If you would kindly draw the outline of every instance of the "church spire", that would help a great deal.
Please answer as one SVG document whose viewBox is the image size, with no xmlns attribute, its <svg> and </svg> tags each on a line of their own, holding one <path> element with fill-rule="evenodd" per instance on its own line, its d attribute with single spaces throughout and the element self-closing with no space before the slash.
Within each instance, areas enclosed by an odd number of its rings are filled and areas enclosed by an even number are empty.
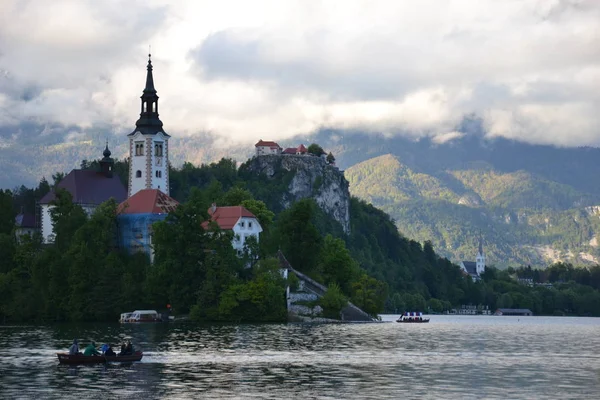
<svg viewBox="0 0 600 400">
<path fill-rule="evenodd" d="M 132 134 L 138 131 L 144 134 L 155 134 L 159 132 L 166 134 L 163 129 L 163 122 L 159 119 L 158 106 L 158 99 L 157 92 L 154 86 L 153 73 L 153 68 L 151 60 L 151 54 L 148 54 L 148 59 L 146 80 L 146 84 L 141 97 L 141 110 L 140 117 L 136 123 L 136 129 Z"/>
<path fill-rule="evenodd" d="M 151 62 L 151 55 L 149 52 L 148 57 L 147 74 L 146 81 L 146 85 L 144 90 L 144 94 L 156 94 L 156 91 L 154 87 L 153 75 L 152 72 L 153 68 Z"/>
<path fill-rule="evenodd" d="M 113 172 L 114 160 L 110 157 L 111 153 L 108 147 L 108 141 L 107 139 L 105 150 L 103 151 L 103 155 L 104 157 L 100 160 L 99 165 L 100 163 L 100 172 L 108 178 L 112 178 L 113 174 Z"/>
</svg>

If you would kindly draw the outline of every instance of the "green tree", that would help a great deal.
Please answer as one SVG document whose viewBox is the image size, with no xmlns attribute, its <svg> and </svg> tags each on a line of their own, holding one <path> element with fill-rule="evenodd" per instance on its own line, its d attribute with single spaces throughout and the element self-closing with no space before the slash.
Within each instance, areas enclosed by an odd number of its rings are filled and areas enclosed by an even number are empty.
<svg viewBox="0 0 600 400">
<path fill-rule="evenodd" d="M 55 237 L 54 243 L 59 250 L 64 251 L 68 249 L 77 230 L 84 225 L 87 220 L 87 216 L 82 207 L 72 202 L 72 197 L 70 193 L 63 189 L 59 189 L 55 191 L 56 197 L 51 203 L 50 213 Z"/>
<path fill-rule="evenodd" d="M 229 206 L 237 206 L 241 205 L 245 201 L 249 201 L 253 199 L 252 194 L 247 190 L 243 189 L 239 187 L 233 187 L 222 196 L 220 202 L 216 205 Z"/>
<path fill-rule="evenodd" d="M 324 154 L 326 154 L 322 147 L 319 145 L 315 143 L 313 143 L 309 145 L 307 149 L 308 153 L 318 156 L 320 156 Z"/>
<path fill-rule="evenodd" d="M 338 238 L 335 238 L 331 235 L 327 235 L 324 240 L 322 250 L 319 258 L 320 268 L 325 284 L 336 283 L 340 286 L 343 293 L 351 294 L 351 282 L 355 279 L 358 274 L 359 268 L 357 263 L 351 256 L 343 240 Z"/>
<path fill-rule="evenodd" d="M 353 283 L 352 288 L 352 302 L 361 309 L 371 315 L 375 316 L 383 311 L 384 306 L 387 295 L 387 288 L 384 282 L 382 282 L 365 274 L 363 274 L 360 279 Z"/>
<path fill-rule="evenodd" d="M 337 319 L 341 319 L 341 311 L 347 304 L 347 298 L 343 294 L 338 284 L 333 283 L 328 286 L 326 293 L 319 299 L 319 303 L 323 310 L 323 316 L 327 318 Z"/>
<path fill-rule="evenodd" d="M 322 241 L 321 236 L 312 222 L 316 206 L 313 200 L 305 199 L 293 204 L 291 208 L 281 213 L 277 225 L 277 237 L 282 251 L 292 266 L 302 272 L 308 272 L 317 270 Z"/>
<path fill-rule="evenodd" d="M 252 214 L 256 216 L 260 224 L 264 231 L 268 231 L 272 224 L 273 220 L 275 214 L 269 210 L 264 202 L 259 200 L 250 199 L 241 201 L 241 205 L 251 212 Z"/>
</svg>

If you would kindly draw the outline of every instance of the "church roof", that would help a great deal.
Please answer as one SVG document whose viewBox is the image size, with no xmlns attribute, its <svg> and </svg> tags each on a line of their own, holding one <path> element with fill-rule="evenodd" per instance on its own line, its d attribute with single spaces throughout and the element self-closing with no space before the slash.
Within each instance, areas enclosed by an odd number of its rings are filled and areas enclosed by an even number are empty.
<svg viewBox="0 0 600 400">
<path fill-rule="evenodd" d="M 158 214 L 168 213 L 174 211 L 179 204 L 176 200 L 157 189 L 143 189 L 121 203 L 119 205 L 117 209 L 117 213 L 122 214 L 141 214 L 145 213 Z"/>
<path fill-rule="evenodd" d="M 208 211 L 208 212 L 211 217 L 211 221 L 216 221 L 220 229 L 225 230 L 230 230 L 234 227 L 237 222 L 241 217 L 256 218 L 250 211 L 245 208 L 241 206 L 228 206 L 224 207 L 216 207 L 213 212 L 212 206 Z M 206 228 L 208 225 L 208 220 L 202 223 L 203 228 Z"/>
<path fill-rule="evenodd" d="M 468 273 L 472 275 L 477 275 L 476 264 L 476 262 L 468 261 L 462 261 L 462 263 L 464 266 L 467 272 Z"/>
<path fill-rule="evenodd" d="M 115 175 L 108 177 L 102 173 L 94 170 L 84 170 L 74 169 L 58 183 L 57 188 L 66 189 L 72 196 L 72 202 L 79 204 L 83 204 L 98 205 L 111 198 L 113 198 L 118 202 L 125 200 L 127 196 L 127 192 L 119 177 Z M 54 190 L 45 195 L 40 201 L 40 204 L 48 204 L 56 198 Z"/>
<path fill-rule="evenodd" d="M 35 217 L 33 214 L 27 213 L 20 213 L 22 214 L 18 214 L 15 218 L 15 223 L 17 227 L 22 228 L 36 228 L 38 227 L 36 223 Z"/>
</svg>

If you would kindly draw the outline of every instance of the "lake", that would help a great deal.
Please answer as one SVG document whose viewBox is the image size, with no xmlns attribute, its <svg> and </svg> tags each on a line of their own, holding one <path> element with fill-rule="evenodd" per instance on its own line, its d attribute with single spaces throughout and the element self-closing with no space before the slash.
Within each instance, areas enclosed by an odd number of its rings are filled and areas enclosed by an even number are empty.
<svg viewBox="0 0 600 400">
<path fill-rule="evenodd" d="M 134 325 L 130 324 L 72 324 L 40 326 L 0 326 L 0 398 L 73 399 L 117 398 L 146 399 L 234 398 L 291 399 L 393 399 L 404 398 L 435 399 L 567 399 L 600 398 L 600 319 L 567 317 L 432 316 L 430 324 L 400 324 L 393 322 L 397 316 L 385 315 L 383 323 L 331 324 L 220 324 L 200 325 L 185 323 Z M 98 345 L 109 341 L 116 348 L 119 342 L 130 337 L 136 348 L 145 351 L 142 362 L 125 365 L 65 366 L 58 364 L 56 351 L 66 351 L 76 336 L 84 347 L 92 338 Z"/>
</svg>

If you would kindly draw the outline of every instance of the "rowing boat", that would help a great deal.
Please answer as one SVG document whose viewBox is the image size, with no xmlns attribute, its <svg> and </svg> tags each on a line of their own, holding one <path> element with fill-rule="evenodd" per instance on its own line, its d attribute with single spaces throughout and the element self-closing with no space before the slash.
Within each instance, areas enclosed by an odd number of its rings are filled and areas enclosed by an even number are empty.
<svg viewBox="0 0 600 400">
<path fill-rule="evenodd" d="M 96 355 L 86 356 L 82 354 L 77 354 L 73 355 L 66 353 L 57 353 L 58 358 L 60 364 L 79 365 L 77 364 L 97 364 L 113 362 L 118 363 L 140 361 L 144 354 L 140 351 L 133 354 L 127 355 L 108 356 L 100 355 Z"/>
</svg>

